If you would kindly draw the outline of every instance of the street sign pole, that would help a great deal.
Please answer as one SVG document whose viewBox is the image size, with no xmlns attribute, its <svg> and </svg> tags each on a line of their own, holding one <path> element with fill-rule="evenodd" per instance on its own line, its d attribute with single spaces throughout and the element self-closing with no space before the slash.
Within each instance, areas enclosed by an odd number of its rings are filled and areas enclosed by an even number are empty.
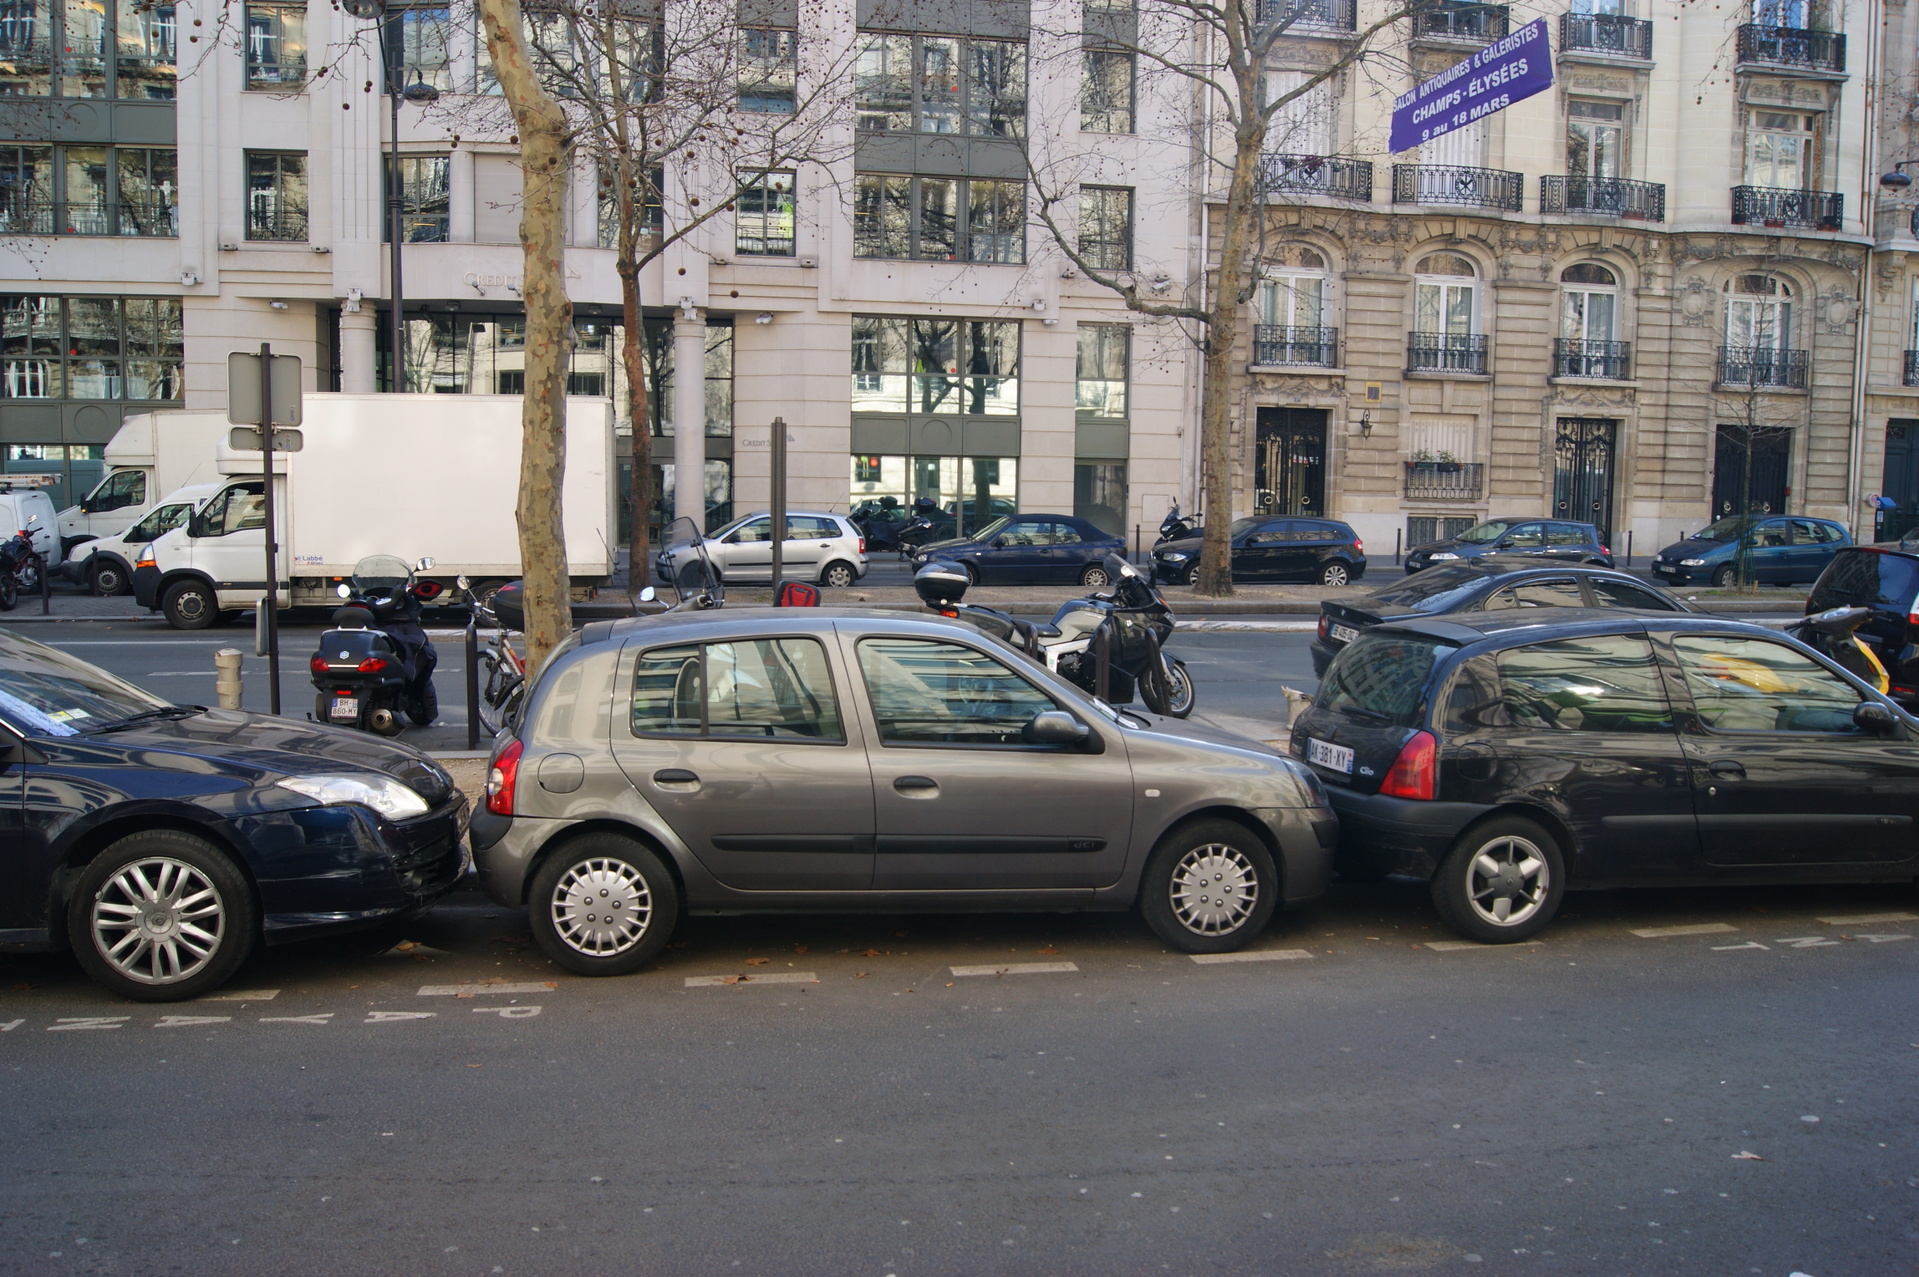
<svg viewBox="0 0 1919 1277">
<path fill-rule="evenodd" d="M 770 452 L 771 474 L 770 499 L 773 543 L 771 566 L 772 572 L 771 579 L 776 593 L 783 573 L 783 545 L 786 538 L 787 516 L 787 491 L 786 427 L 783 418 L 776 417 L 771 426 Z"/>
<path fill-rule="evenodd" d="M 269 674 L 269 709 L 273 716 L 281 713 L 279 657 L 277 622 L 277 547 L 275 534 L 274 427 L 272 388 L 272 356 L 270 344 L 262 343 L 259 357 L 261 408 L 261 432 L 264 478 L 265 556 L 267 588 L 262 604 L 266 619 L 265 629 Z"/>
</svg>

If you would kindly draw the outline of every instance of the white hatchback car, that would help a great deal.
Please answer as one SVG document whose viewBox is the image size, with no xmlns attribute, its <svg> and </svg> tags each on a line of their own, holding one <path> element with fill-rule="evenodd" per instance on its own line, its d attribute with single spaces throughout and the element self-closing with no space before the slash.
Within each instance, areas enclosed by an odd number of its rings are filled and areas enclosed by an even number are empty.
<svg viewBox="0 0 1919 1277">
<path fill-rule="evenodd" d="M 782 547 L 782 576 L 788 579 L 810 579 L 826 586 L 849 587 L 866 574 L 868 563 L 863 535 L 846 517 L 828 513 L 794 511 L 787 514 L 787 535 Z M 706 554 L 727 583 L 771 581 L 773 539 L 771 514 L 755 511 L 716 530 L 705 539 Z M 655 560 L 658 579 L 670 583 L 693 552 L 689 545 L 675 550 L 662 550 Z"/>
</svg>

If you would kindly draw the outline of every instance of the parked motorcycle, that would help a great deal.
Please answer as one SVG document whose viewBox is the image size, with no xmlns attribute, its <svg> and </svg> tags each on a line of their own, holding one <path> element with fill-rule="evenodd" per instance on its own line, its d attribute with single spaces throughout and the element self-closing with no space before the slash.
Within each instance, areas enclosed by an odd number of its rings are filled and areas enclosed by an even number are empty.
<svg viewBox="0 0 1919 1277">
<path fill-rule="evenodd" d="M 898 535 L 906 519 L 897 499 L 891 495 L 864 501 L 852 509 L 848 516 L 866 540 L 868 553 L 880 553 L 900 550 Z"/>
<path fill-rule="evenodd" d="M 1181 516 L 1178 503 L 1174 501 L 1170 507 L 1159 528 L 1156 545 L 1170 541 L 1182 539 L 1197 534 L 1201 529 L 1201 522 L 1196 518 L 1189 521 Z"/>
<path fill-rule="evenodd" d="M 41 556 L 34 548 L 32 532 L 38 516 L 29 515 L 27 527 L 0 544 L 0 611 L 11 611 L 16 605 L 20 594 L 39 591 L 45 566 Z"/>
<path fill-rule="evenodd" d="M 339 597 L 348 602 L 332 615 L 333 628 L 323 633 L 309 667 L 317 694 L 315 719 L 394 737 L 404 728 L 403 717 L 422 727 L 437 718 L 437 697 L 432 678 L 438 655 L 420 622 L 422 604 L 436 598 L 444 588 L 436 581 L 416 581 L 414 573 L 431 569 L 434 560 L 422 559 L 413 567 L 395 556 L 368 556 L 356 564 L 349 582 L 338 586 Z"/>
<path fill-rule="evenodd" d="M 1115 585 L 1111 592 L 1095 592 L 1062 604 L 1050 623 L 1037 625 L 992 608 L 962 602 L 972 580 L 964 567 L 934 560 L 914 575 L 915 590 L 932 611 L 967 621 L 1023 650 L 1084 690 L 1099 694 L 1100 637 L 1106 633 L 1108 699 L 1115 704 L 1129 703 L 1136 695 L 1155 713 L 1182 718 L 1193 712 L 1197 690 L 1182 660 L 1165 652 L 1163 645 L 1175 629 L 1172 611 L 1159 591 L 1124 557 L 1116 553 L 1105 556 L 1104 565 Z"/>
<path fill-rule="evenodd" d="M 1869 640 L 1861 637 L 1859 630 L 1876 617 L 1873 609 L 1861 606 L 1835 608 L 1805 617 L 1787 628 L 1787 632 L 1793 634 L 1882 694 L 1889 693 L 1891 679 Z"/>
</svg>

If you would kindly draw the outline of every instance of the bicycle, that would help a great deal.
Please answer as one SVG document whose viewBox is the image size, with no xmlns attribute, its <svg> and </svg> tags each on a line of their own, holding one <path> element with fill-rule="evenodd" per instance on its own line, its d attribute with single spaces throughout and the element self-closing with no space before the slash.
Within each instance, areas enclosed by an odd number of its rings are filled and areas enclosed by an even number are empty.
<svg viewBox="0 0 1919 1277">
<path fill-rule="evenodd" d="M 480 702 L 479 711 L 481 725 L 491 736 L 516 725 L 524 695 L 526 676 L 526 663 L 491 609 L 482 602 L 473 604 L 474 616 L 491 631 L 486 648 L 479 655 Z"/>
</svg>

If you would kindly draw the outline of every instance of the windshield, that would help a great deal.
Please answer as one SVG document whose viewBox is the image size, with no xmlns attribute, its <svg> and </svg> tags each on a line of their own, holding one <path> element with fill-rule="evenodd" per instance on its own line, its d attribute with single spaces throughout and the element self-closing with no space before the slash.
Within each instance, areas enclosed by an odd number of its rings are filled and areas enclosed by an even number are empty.
<svg viewBox="0 0 1919 1277">
<path fill-rule="evenodd" d="M 377 555 L 364 558 L 355 565 L 352 575 L 353 586 L 359 591 L 376 588 L 394 588 L 406 585 L 411 576 L 411 569 L 405 561 L 391 555 Z"/>
<path fill-rule="evenodd" d="M 1471 544 L 1481 544 L 1493 542 L 1514 525 L 1510 521 L 1494 520 L 1480 524 L 1458 535 L 1455 539 L 1460 542 Z"/>
<path fill-rule="evenodd" d="M 167 708 L 168 703 L 106 672 L 49 647 L 13 635 L 0 633 L 0 715 L 26 735 L 69 736 L 154 710 Z"/>
<path fill-rule="evenodd" d="M 1450 610 L 1488 578 L 1485 574 L 1470 567 L 1456 566 L 1428 569 L 1374 593 L 1374 597 L 1381 602 L 1409 608 L 1418 613 L 1440 613 Z"/>
<path fill-rule="evenodd" d="M 1736 540 L 1741 534 L 1743 528 L 1749 526 L 1749 520 L 1741 516 L 1728 516 L 1715 522 L 1696 533 L 1689 539 L 1718 542 Z"/>
<path fill-rule="evenodd" d="M 1252 517 L 1244 517 L 1233 521 L 1229 529 L 1229 539 L 1236 539 L 1265 520 L 1265 516 L 1256 516 Z"/>
<path fill-rule="evenodd" d="M 1005 516 L 1000 516 L 969 534 L 972 539 L 983 541 L 996 535 L 1011 521 Z"/>
<path fill-rule="evenodd" d="M 663 551 L 669 552 L 701 543 L 702 538 L 697 526 L 691 518 L 680 518 L 675 520 L 663 530 L 660 540 Z M 731 523 L 716 532 L 714 536 L 723 536 L 755 516 L 746 516 Z"/>
<path fill-rule="evenodd" d="M 184 523 L 190 507 L 186 502 L 162 506 L 151 512 L 124 535 L 123 540 L 130 545 L 151 541 Z"/>
<path fill-rule="evenodd" d="M 1356 718 L 1402 726 L 1414 726 L 1423 703 L 1423 694 L 1436 661 L 1456 648 L 1429 638 L 1369 631 L 1340 651 L 1323 682 L 1317 702 L 1318 706 Z"/>
</svg>

